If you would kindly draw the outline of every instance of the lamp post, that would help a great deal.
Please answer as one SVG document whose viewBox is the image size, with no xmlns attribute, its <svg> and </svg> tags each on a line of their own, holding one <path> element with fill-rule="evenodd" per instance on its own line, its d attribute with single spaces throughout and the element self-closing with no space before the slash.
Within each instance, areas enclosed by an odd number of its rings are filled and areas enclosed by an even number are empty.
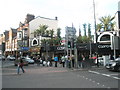
<svg viewBox="0 0 120 90">
<path fill-rule="evenodd" d="M 96 21 L 95 8 L 95 1 L 93 0 L 93 4 L 94 14 L 94 22 L 95 32 L 95 36 L 94 40 L 95 38 L 96 48 L 96 56 L 97 58 L 96 57 L 97 61 L 97 67 L 99 67 L 98 56 L 98 49 L 97 40 L 97 36 L 96 25 Z"/>
</svg>

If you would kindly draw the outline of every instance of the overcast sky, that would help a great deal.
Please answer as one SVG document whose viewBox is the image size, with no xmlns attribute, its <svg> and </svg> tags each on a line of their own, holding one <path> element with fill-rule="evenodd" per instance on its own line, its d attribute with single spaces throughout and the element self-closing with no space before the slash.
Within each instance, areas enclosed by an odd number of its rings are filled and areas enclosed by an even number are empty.
<svg viewBox="0 0 120 90">
<path fill-rule="evenodd" d="M 24 22 L 25 18 L 27 14 L 27 13 L 36 15 L 35 16 L 35 17 L 40 16 L 48 18 L 52 18 L 53 20 L 57 15 L 58 19 L 58 26 L 62 29 L 62 33 L 64 33 L 66 25 L 67 26 L 72 26 L 72 22 L 78 31 L 79 25 L 82 31 L 83 29 L 83 28 L 82 24 L 87 23 L 85 24 L 91 23 L 92 28 L 92 32 L 94 32 L 94 27 L 93 29 L 94 24 L 93 15 L 93 0 L 4 0 L 0 0 L 0 33 L 1 33 L 6 30 L 9 30 L 11 26 L 11 28 L 18 28 L 19 24 L 19 22 Z M 95 1 L 96 11 L 96 19 L 98 24 L 98 18 L 102 17 L 103 16 L 107 16 L 109 15 L 114 16 L 115 14 L 118 10 L 118 4 L 119 0 L 94 0 Z"/>
</svg>

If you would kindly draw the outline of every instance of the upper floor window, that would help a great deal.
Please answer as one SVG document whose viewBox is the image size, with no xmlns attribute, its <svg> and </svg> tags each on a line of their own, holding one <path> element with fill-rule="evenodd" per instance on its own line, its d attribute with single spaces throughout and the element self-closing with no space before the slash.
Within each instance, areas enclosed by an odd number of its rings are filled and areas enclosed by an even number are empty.
<svg viewBox="0 0 120 90">
<path fill-rule="evenodd" d="M 110 41 L 110 35 L 103 35 L 100 40 L 101 41 Z"/>
</svg>

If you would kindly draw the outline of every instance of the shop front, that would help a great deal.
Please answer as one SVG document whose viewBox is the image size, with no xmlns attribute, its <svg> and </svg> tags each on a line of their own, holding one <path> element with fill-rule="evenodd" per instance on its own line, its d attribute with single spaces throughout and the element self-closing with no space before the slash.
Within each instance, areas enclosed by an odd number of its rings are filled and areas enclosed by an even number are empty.
<svg viewBox="0 0 120 90">
<path fill-rule="evenodd" d="M 32 56 L 36 55 L 35 56 L 42 54 L 40 52 L 40 47 L 31 47 L 30 50 L 30 55 Z"/>
</svg>

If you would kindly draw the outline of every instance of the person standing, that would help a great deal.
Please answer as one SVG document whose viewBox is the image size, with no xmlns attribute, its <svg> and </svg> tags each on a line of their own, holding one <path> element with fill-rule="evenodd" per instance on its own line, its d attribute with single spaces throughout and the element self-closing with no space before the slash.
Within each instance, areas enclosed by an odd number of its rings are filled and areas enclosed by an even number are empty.
<svg viewBox="0 0 120 90">
<path fill-rule="evenodd" d="M 55 65 L 56 68 L 57 66 L 58 59 L 57 55 L 54 57 Z"/>
<path fill-rule="evenodd" d="M 61 58 L 63 67 L 65 67 L 65 56 L 61 56 L 63 57 Z"/>
<path fill-rule="evenodd" d="M 50 61 L 50 66 L 52 66 L 52 57 L 50 55 L 48 58 L 49 63 Z"/>
<path fill-rule="evenodd" d="M 78 67 L 81 68 L 82 58 L 82 56 L 80 55 L 78 55 Z"/>
<path fill-rule="evenodd" d="M 82 57 L 81 68 L 84 68 L 85 66 L 85 56 L 83 54 Z"/>
<path fill-rule="evenodd" d="M 45 57 L 43 56 L 41 57 L 43 66 L 45 66 Z"/>
<path fill-rule="evenodd" d="M 22 58 L 19 58 L 19 61 L 17 69 L 17 74 L 19 74 L 20 70 L 21 67 L 22 72 L 25 73 L 25 71 L 23 67 L 24 64 Z"/>
</svg>

